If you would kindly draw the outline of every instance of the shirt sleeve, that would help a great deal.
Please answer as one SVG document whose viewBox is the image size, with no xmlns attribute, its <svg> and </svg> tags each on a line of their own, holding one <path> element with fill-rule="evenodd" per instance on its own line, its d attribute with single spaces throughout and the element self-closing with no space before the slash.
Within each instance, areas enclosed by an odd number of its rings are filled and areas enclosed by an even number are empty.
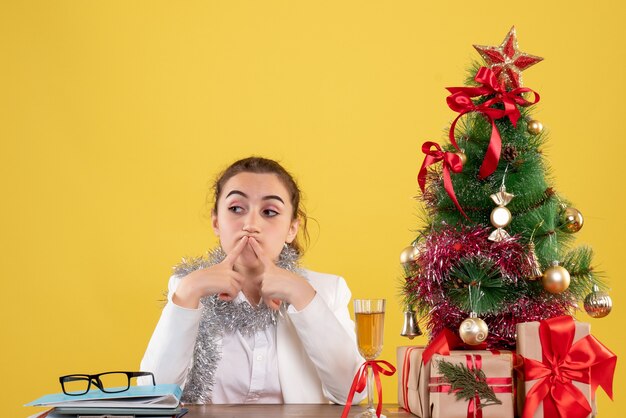
<svg viewBox="0 0 626 418">
<path fill-rule="evenodd" d="M 152 372 L 155 376 L 156 384 L 177 384 L 183 387 L 192 362 L 194 348 L 203 309 L 190 309 L 181 307 L 175 304 L 171 299 L 181 279 L 172 275 L 168 287 L 168 301 L 162 312 L 161 316 L 151 338 L 141 363 L 141 370 Z M 151 378 L 139 378 L 139 384 L 152 384 Z"/>
<path fill-rule="evenodd" d="M 355 374 L 364 360 L 358 352 L 354 328 L 354 324 L 349 315 L 348 304 L 351 297 L 351 293 L 344 279 L 338 276 L 337 280 L 334 300 L 330 301 L 324 300 L 318 292 L 310 303 L 300 311 L 288 311 L 289 316 L 308 355 L 315 366 L 322 383 L 325 396 L 334 403 L 345 404 Z M 353 403 L 358 403 L 365 397 L 366 391 L 354 395 Z"/>
</svg>

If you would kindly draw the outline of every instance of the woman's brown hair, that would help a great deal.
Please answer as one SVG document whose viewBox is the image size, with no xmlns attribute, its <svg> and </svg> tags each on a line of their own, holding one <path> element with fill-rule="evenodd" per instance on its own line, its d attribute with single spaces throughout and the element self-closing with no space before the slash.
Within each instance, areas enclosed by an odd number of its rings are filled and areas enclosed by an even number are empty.
<svg viewBox="0 0 626 418">
<path fill-rule="evenodd" d="M 300 254 L 303 254 L 306 245 L 308 245 L 310 240 L 307 228 L 307 223 L 308 219 L 305 211 L 301 203 L 301 192 L 293 176 L 287 171 L 277 162 L 273 160 L 260 157 L 248 157 L 235 162 L 218 175 L 213 187 L 213 196 L 214 198 L 213 213 L 217 215 L 217 203 L 221 195 L 224 186 L 229 179 L 240 173 L 275 174 L 286 188 L 290 196 L 290 200 L 293 208 L 292 220 L 299 219 L 300 223 L 299 228 L 299 233 L 305 242 L 301 243 L 298 236 L 290 245 Z"/>
</svg>

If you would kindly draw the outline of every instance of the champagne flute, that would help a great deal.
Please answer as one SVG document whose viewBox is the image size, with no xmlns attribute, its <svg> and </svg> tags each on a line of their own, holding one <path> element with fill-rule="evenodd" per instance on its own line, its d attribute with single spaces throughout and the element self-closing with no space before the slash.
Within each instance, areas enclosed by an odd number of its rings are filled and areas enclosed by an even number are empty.
<svg viewBox="0 0 626 418">
<path fill-rule="evenodd" d="M 356 323 L 357 342 L 359 351 L 366 360 L 375 360 L 380 354 L 383 347 L 385 299 L 354 299 L 354 308 Z M 373 374 L 371 366 L 368 366 L 367 375 L 367 383 L 368 405 L 367 410 L 357 416 L 360 418 L 371 418 L 376 417 L 376 409 L 373 405 Z M 385 418 L 382 414 L 380 418 Z"/>
</svg>

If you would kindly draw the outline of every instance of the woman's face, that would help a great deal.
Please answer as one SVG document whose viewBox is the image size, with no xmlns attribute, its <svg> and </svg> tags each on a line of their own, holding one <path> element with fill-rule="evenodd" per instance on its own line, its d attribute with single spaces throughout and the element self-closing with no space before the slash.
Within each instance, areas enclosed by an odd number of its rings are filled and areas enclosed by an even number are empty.
<svg viewBox="0 0 626 418">
<path fill-rule="evenodd" d="M 242 237 L 247 236 L 254 237 L 259 243 L 267 256 L 276 261 L 285 243 L 290 243 L 295 239 L 298 228 L 298 220 L 292 219 L 293 209 L 290 195 L 286 188 L 276 175 L 271 173 L 253 173 L 243 172 L 234 176 L 227 181 L 222 189 L 222 193 L 217 203 L 217 214 L 212 215 L 212 223 L 215 233 L 219 237 L 223 250 L 228 254 Z M 249 245 L 243 251 L 237 263 L 250 268 L 258 266 L 259 261 Z"/>
</svg>

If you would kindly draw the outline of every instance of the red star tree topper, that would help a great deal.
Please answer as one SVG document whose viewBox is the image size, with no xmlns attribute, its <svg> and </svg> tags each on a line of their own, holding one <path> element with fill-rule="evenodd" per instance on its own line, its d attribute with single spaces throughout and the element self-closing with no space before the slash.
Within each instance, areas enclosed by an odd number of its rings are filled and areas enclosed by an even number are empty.
<svg viewBox="0 0 626 418">
<path fill-rule="evenodd" d="M 502 43 L 499 47 L 474 45 L 473 46 L 485 60 L 496 76 L 509 89 L 517 88 L 522 86 L 521 72 L 531 66 L 543 60 L 543 58 L 521 52 L 518 48 L 515 27 L 512 27 Z"/>
</svg>

